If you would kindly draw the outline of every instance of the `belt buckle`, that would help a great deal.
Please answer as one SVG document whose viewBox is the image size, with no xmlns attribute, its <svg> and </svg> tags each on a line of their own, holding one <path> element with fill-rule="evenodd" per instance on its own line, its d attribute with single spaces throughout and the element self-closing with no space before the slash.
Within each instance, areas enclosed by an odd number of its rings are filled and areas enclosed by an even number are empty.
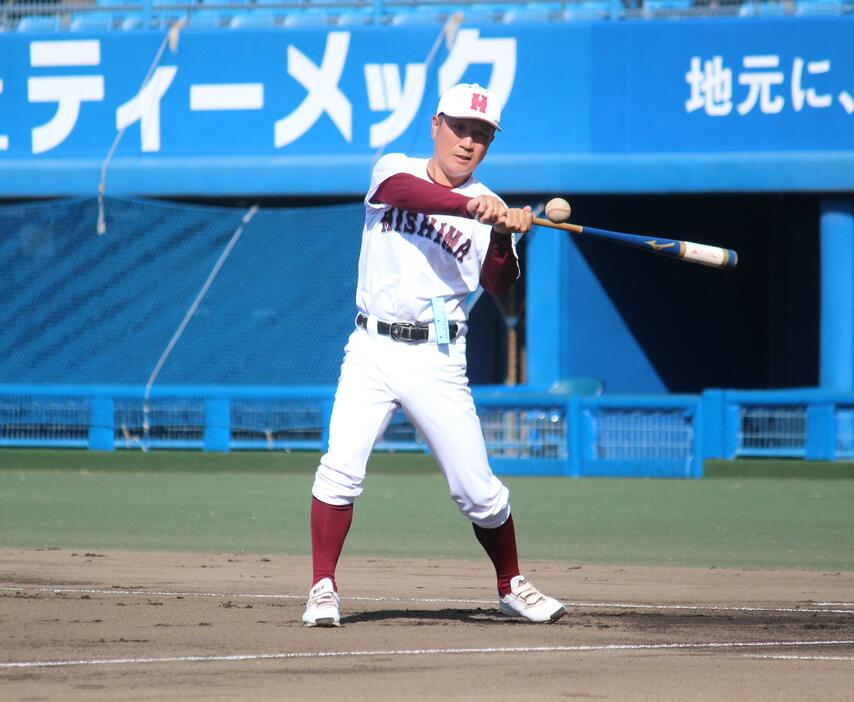
<svg viewBox="0 0 854 702">
<path fill-rule="evenodd" d="M 396 341 L 401 341 L 410 343 L 414 341 L 413 333 L 416 328 L 416 325 L 409 323 L 394 323 L 390 325 L 389 334 L 392 339 Z"/>
</svg>

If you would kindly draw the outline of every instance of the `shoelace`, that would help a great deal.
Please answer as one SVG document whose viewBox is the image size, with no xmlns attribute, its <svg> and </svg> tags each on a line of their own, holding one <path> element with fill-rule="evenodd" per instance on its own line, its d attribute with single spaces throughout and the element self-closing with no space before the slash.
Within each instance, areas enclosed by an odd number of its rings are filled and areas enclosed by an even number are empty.
<svg viewBox="0 0 854 702">
<path fill-rule="evenodd" d="M 518 593 L 514 593 L 516 597 L 524 601 L 527 606 L 533 605 L 544 599 L 544 595 L 527 581 L 524 581 L 523 586 Z"/>
<path fill-rule="evenodd" d="M 332 606 L 336 604 L 335 592 L 330 591 L 324 591 L 315 596 L 310 597 L 310 601 L 316 606 Z"/>
</svg>

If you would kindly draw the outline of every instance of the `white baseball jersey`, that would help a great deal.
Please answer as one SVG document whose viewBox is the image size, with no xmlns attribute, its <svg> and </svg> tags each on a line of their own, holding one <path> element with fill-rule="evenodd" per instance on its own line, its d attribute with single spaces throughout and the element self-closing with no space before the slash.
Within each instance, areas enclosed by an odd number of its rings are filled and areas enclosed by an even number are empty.
<svg viewBox="0 0 854 702">
<path fill-rule="evenodd" d="M 381 182 L 398 173 L 406 173 L 432 183 L 427 171 L 428 159 L 407 157 L 403 154 L 387 154 L 377 162 L 373 170 L 370 187 L 365 198 L 366 215 L 360 254 L 356 302 L 359 310 L 380 320 L 427 323 L 433 320 L 431 298 L 443 296 L 448 319 L 454 323 L 467 320 L 467 311 L 463 303 L 467 295 L 477 289 L 482 265 L 490 242 L 491 226 L 469 218 L 447 215 L 426 215 L 370 202 Z M 495 194 L 473 176 L 452 191 L 468 197 Z"/>
</svg>

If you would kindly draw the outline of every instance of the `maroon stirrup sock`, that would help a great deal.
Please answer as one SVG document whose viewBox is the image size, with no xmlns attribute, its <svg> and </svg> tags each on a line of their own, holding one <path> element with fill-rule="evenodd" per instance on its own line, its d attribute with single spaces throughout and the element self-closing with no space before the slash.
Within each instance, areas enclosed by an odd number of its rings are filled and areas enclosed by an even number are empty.
<svg viewBox="0 0 854 702">
<path fill-rule="evenodd" d="M 511 592 L 510 582 L 512 578 L 520 574 L 518 563 L 516 540 L 512 514 L 504 524 L 497 528 L 487 529 L 473 524 L 475 535 L 493 563 L 496 573 L 499 594 L 503 596 Z"/>
<path fill-rule="evenodd" d="M 312 586 L 324 578 L 330 578 L 336 590 L 335 575 L 336 566 L 352 521 L 353 509 L 353 504 L 337 506 L 324 503 L 313 496 L 310 517 L 313 569 Z"/>
</svg>

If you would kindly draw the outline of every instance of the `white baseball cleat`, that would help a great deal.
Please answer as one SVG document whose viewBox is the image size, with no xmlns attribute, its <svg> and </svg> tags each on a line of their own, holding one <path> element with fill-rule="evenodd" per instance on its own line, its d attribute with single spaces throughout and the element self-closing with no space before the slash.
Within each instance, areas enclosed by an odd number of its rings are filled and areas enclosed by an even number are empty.
<svg viewBox="0 0 854 702">
<path fill-rule="evenodd" d="M 323 578 L 311 588 L 306 605 L 306 609 L 303 615 L 304 626 L 331 627 L 340 626 L 340 614 L 339 610 L 340 602 L 339 596 L 335 591 L 330 578 Z"/>
<path fill-rule="evenodd" d="M 519 575 L 511 579 L 511 594 L 500 596 L 499 601 L 499 607 L 501 612 L 506 615 L 524 618 L 536 623 L 553 623 L 566 614 L 566 607 L 556 599 L 546 596 L 526 580 L 525 576 Z"/>
</svg>

